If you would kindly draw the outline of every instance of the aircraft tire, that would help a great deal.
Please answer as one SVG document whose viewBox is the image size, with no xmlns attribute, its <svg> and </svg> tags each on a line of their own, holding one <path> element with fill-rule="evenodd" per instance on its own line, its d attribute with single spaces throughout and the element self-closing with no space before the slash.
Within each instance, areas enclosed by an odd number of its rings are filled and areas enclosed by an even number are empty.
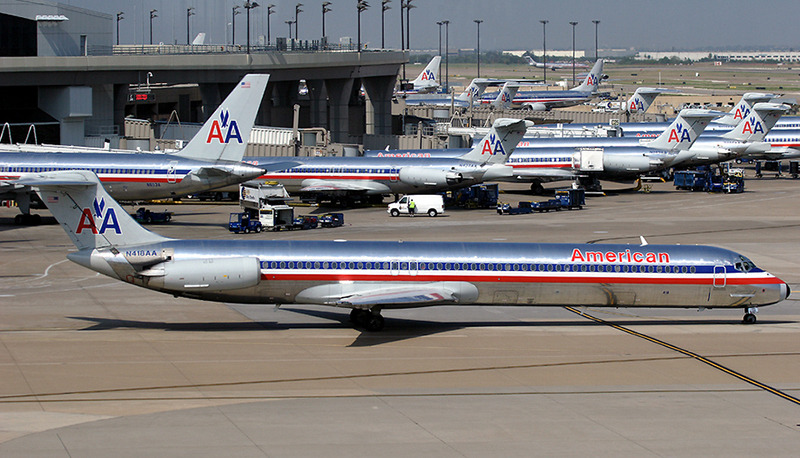
<svg viewBox="0 0 800 458">
<path fill-rule="evenodd" d="M 365 326 L 368 319 L 369 312 L 361 309 L 352 309 L 350 313 L 350 322 L 357 326 Z"/>
<path fill-rule="evenodd" d="M 384 318 L 380 315 L 374 314 L 370 314 L 366 318 L 364 326 L 367 331 L 372 332 L 377 332 L 381 331 L 384 327 L 385 321 L 384 323 Z"/>
<path fill-rule="evenodd" d="M 746 313 L 743 318 L 742 322 L 745 324 L 754 324 L 757 322 L 757 318 L 755 314 L 751 313 Z"/>
</svg>

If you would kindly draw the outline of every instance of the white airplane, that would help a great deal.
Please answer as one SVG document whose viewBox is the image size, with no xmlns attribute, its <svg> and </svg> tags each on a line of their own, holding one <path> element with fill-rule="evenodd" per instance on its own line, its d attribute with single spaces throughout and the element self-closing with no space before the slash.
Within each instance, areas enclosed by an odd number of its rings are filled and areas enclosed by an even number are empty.
<svg viewBox="0 0 800 458">
<path fill-rule="evenodd" d="M 40 195 L 79 251 L 67 253 L 68 259 L 95 272 L 145 288 L 176 296 L 210 301 L 257 304 L 317 304 L 349 309 L 352 322 L 372 332 L 384 328 L 382 310 L 442 305 L 485 305 L 621 307 L 656 307 L 745 309 L 744 323 L 755 323 L 757 307 L 781 302 L 791 294 L 789 286 L 742 255 L 726 249 L 692 245 L 581 244 L 347 241 L 179 240 L 166 238 L 143 229 L 111 198 L 91 171 L 31 173 L 21 180 L 27 185 L 36 186 Z"/>
<path fill-rule="evenodd" d="M 441 56 L 434 56 L 432 59 L 418 76 L 408 84 L 413 84 L 413 89 L 402 93 L 410 94 L 415 93 L 428 93 L 436 91 L 441 86 L 439 77 L 440 71 Z"/>
<path fill-rule="evenodd" d="M 573 64 L 569 62 L 545 62 L 547 63 L 537 62 L 531 55 L 526 55 L 525 58 L 528 62 L 528 65 L 537 68 L 544 68 L 556 70 L 557 69 L 572 68 Z M 574 66 L 576 68 L 586 68 L 589 67 L 585 64 L 576 62 Z"/>
<path fill-rule="evenodd" d="M 24 173 L 77 169 L 94 171 L 111 194 L 118 200 L 146 200 L 177 197 L 243 182 L 261 175 L 264 169 L 241 162 L 270 75 L 249 74 L 245 76 L 216 110 L 191 141 L 179 152 L 172 154 L 160 152 L 140 152 L 71 146 L 45 145 L 0 145 L 0 199 L 16 200 L 22 213 L 15 218 L 15 223 L 36 223 L 41 219 L 38 214 L 31 215 L 31 190 L 17 181 Z"/>
</svg>

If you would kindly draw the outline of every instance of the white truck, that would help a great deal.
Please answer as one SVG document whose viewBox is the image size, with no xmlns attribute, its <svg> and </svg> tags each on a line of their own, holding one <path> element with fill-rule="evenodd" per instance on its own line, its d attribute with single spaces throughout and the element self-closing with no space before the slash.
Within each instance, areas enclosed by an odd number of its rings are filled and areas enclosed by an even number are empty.
<svg viewBox="0 0 800 458">
<path fill-rule="evenodd" d="M 261 185 L 241 184 L 240 189 L 240 206 L 248 215 L 251 220 L 260 222 L 264 230 L 270 230 L 274 231 L 291 228 L 294 220 L 294 209 L 286 203 L 291 199 L 282 185 Z"/>
<path fill-rule="evenodd" d="M 426 214 L 429 216 L 434 217 L 445 212 L 444 211 L 443 197 L 440 195 L 404 195 L 399 201 L 389 204 L 387 211 L 391 216 L 395 217 L 401 214 L 409 214 L 409 204 L 412 200 L 416 205 L 416 209 L 415 214 Z"/>
</svg>

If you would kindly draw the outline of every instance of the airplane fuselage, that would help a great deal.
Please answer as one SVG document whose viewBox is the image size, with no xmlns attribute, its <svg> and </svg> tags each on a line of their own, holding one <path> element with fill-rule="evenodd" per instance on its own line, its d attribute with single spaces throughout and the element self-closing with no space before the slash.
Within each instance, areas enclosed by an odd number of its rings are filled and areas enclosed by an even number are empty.
<svg viewBox="0 0 800 458">
<path fill-rule="evenodd" d="M 423 159 L 415 158 L 351 157 L 321 157 L 317 158 L 291 158 L 293 162 L 302 163 L 289 169 L 267 173 L 258 178 L 270 181 L 279 181 L 290 193 L 305 192 L 358 192 L 368 194 L 412 193 L 424 191 L 436 191 L 471 185 L 479 182 L 490 167 L 473 162 L 450 158 Z M 245 163 L 266 167 L 273 163 L 286 162 L 288 158 L 264 157 L 244 157 Z"/>
<path fill-rule="evenodd" d="M 441 302 L 434 296 L 426 305 L 449 303 L 540 306 L 570 305 L 620 307 L 742 308 L 768 305 L 785 299 L 789 293 L 788 286 L 781 280 L 757 267 L 745 257 L 725 249 L 703 246 L 487 243 L 439 242 L 213 241 L 170 240 L 145 246 L 121 247 L 117 253 L 105 249 L 72 253 L 68 257 L 79 264 L 140 286 L 172 294 L 206 300 L 245 303 L 306 303 L 353 307 L 348 297 L 396 288 L 406 291 L 440 291 Z M 420 305 L 389 303 L 376 308 L 406 308 Z M 137 272 L 126 277 L 123 265 L 138 266 Z"/>
<path fill-rule="evenodd" d="M 27 173 L 63 170 L 90 170 L 96 173 L 106 189 L 116 200 L 144 200 L 179 196 L 240 182 L 260 175 L 262 170 L 237 162 L 206 162 L 160 153 L 43 152 L 27 152 L 23 150 L 17 152 L 0 152 L 0 181 L 6 180 L 10 183 Z M 230 172 L 226 174 L 205 174 L 202 169 L 212 169 Z M 0 193 L 13 190 L 0 188 Z"/>
</svg>

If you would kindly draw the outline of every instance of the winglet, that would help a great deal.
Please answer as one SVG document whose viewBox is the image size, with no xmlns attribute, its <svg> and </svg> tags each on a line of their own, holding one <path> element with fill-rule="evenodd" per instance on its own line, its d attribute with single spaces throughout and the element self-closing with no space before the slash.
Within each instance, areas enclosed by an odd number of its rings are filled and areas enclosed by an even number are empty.
<svg viewBox="0 0 800 458">
<path fill-rule="evenodd" d="M 187 145 L 175 155 L 187 158 L 213 162 L 220 160 L 238 162 L 243 158 L 261 101 L 269 79 L 269 74 L 247 74 L 237 85 Z"/>
</svg>

